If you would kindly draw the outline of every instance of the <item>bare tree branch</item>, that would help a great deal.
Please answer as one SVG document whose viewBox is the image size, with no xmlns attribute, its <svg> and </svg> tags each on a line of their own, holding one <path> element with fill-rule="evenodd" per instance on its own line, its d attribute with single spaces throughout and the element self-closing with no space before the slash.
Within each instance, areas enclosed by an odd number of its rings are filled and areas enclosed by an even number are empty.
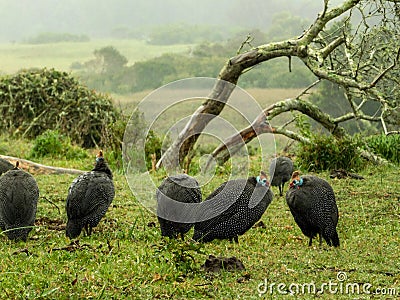
<svg viewBox="0 0 400 300">
<path fill-rule="evenodd" d="M 397 51 L 397 54 L 392 64 L 385 69 L 379 74 L 375 77 L 375 79 L 371 82 L 369 87 L 371 88 L 376 86 L 377 83 L 391 70 L 396 66 L 399 60 L 400 54 L 400 47 Z"/>
<path fill-rule="evenodd" d="M 163 165 L 168 168 L 178 168 L 195 144 L 198 138 L 207 124 L 222 111 L 232 92 L 239 78 L 244 72 L 261 63 L 279 57 L 288 57 L 297 56 L 318 79 L 325 79 L 344 87 L 348 92 L 348 98 L 352 111 L 336 118 L 330 116 L 308 101 L 301 99 L 301 95 L 293 99 L 278 102 L 267 108 L 256 118 L 251 125 L 236 135 L 229 138 L 225 144 L 214 150 L 213 155 L 226 157 L 224 152 L 238 143 L 246 143 L 258 135 L 264 133 L 283 134 L 293 139 L 306 141 L 305 137 L 288 130 L 283 126 L 275 128 L 268 126 L 268 121 L 276 116 L 289 111 L 298 111 L 317 121 L 336 137 L 346 136 L 346 131 L 338 124 L 351 119 L 361 119 L 371 121 L 381 120 L 385 129 L 385 122 L 383 115 L 389 108 L 389 100 L 384 92 L 380 88 L 382 82 L 386 83 L 389 77 L 394 83 L 397 77 L 393 72 L 398 66 L 400 47 L 396 47 L 397 53 L 391 65 L 387 66 L 387 59 L 384 48 L 380 49 L 375 45 L 374 35 L 380 35 L 392 41 L 391 35 L 395 34 L 396 26 L 395 14 L 385 14 L 385 4 L 397 5 L 397 1 L 391 0 L 383 0 L 378 3 L 374 1 L 348 0 L 330 9 L 328 0 L 324 0 L 324 9 L 310 26 L 300 37 L 272 43 L 261 45 L 239 54 L 229 59 L 219 73 L 218 80 L 205 101 L 194 113 L 185 127 L 157 164 L 157 168 Z M 366 98 L 382 103 L 381 116 L 373 116 L 365 115 L 361 110 L 364 100 L 358 106 L 350 96 L 354 93 L 364 94 Z M 336 31 L 334 35 L 326 37 L 325 31 L 327 23 L 349 12 L 343 27 Z M 385 31 L 376 30 L 368 25 L 367 19 L 371 17 L 367 7 L 371 9 L 376 7 L 372 14 L 379 14 Z M 351 29 L 351 9 L 360 4 L 364 6 L 356 8 L 362 11 L 361 20 L 355 31 Z M 385 26 L 389 16 L 394 16 L 391 25 Z M 238 50 L 242 51 L 245 44 L 249 42 L 249 36 Z M 376 69 L 377 65 L 381 67 Z"/>
</svg>

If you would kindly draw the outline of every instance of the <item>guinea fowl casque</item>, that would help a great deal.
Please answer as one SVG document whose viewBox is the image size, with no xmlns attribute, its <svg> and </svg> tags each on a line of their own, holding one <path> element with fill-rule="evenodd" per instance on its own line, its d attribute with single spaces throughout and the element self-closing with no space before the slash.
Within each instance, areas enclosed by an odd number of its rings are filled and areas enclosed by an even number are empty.
<svg viewBox="0 0 400 300">
<path fill-rule="evenodd" d="M 215 201 L 216 207 L 226 206 L 227 208 L 218 215 L 207 220 L 196 223 L 194 227 L 194 234 L 193 239 L 197 241 L 209 242 L 215 239 L 228 239 L 238 242 L 238 236 L 243 234 L 247 231 L 260 219 L 272 200 L 273 196 L 266 174 L 262 171 L 259 176 L 246 179 L 241 179 L 231 180 L 224 183 L 208 196 L 205 201 Z"/>
<path fill-rule="evenodd" d="M 106 213 L 115 195 L 113 180 L 113 175 L 104 158 L 102 151 L 100 151 L 96 158 L 95 166 L 91 172 L 87 172 L 79 176 L 74 180 L 69 188 L 67 197 L 66 208 L 68 220 L 66 228 L 66 235 L 70 238 L 78 238 L 83 228 L 88 236 L 90 235 L 94 226 L 95 228 Z"/>
<path fill-rule="evenodd" d="M 284 196 L 283 195 L 284 184 L 290 180 L 294 169 L 292 160 L 290 158 L 281 156 L 283 157 L 278 157 L 273 159 L 270 166 L 269 170 L 269 174 L 271 179 L 271 186 L 278 186 L 279 188 L 280 196 Z"/>
<path fill-rule="evenodd" d="M 336 229 L 338 221 L 338 209 L 336 203 L 334 191 L 327 181 L 316 176 L 309 175 L 301 176 L 299 172 L 295 171 L 292 176 L 290 187 L 286 194 L 286 200 L 295 221 L 305 236 L 309 237 L 309 246 L 312 246 L 312 240 L 318 233 L 320 238 L 320 246 L 323 238 L 329 246 L 339 246 L 339 238 Z"/>
<path fill-rule="evenodd" d="M 17 160 L 15 168 L 4 173 L 0 178 L 0 226 L 10 240 L 21 240 L 26 241 L 28 235 L 31 230 L 35 220 L 38 200 L 39 196 L 39 189 L 36 181 L 32 175 L 20 169 L 19 168 L 19 163 Z"/>
<path fill-rule="evenodd" d="M 185 234 L 193 227 L 193 223 L 173 221 L 173 219 L 179 219 L 178 213 L 180 212 L 163 200 L 171 199 L 179 202 L 188 203 L 200 203 L 202 199 L 201 190 L 196 179 L 186 174 L 178 174 L 180 175 L 170 176 L 165 179 L 158 188 L 156 194 L 158 204 L 157 209 L 158 220 L 160 225 L 162 236 L 166 236 L 172 238 L 176 238 L 179 234 L 183 240 Z M 160 216 L 169 216 L 172 220 L 166 219 Z"/>
</svg>

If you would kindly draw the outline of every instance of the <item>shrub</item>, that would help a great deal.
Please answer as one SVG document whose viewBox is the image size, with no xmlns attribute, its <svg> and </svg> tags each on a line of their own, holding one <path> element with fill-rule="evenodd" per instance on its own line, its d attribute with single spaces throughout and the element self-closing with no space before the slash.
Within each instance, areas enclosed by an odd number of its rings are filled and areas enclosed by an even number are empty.
<svg viewBox="0 0 400 300">
<path fill-rule="evenodd" d="M 47 130 L 42 134 L 36 137 L 34 141 L 34 145 L 32 149 L 30 154 L 30 158 L 39 158 L 43 157 L 48 156 L 56 158 L 64 157 L 68 159 L 78 159 L 87 157 L 87 153 L 82 149 L 80 147 L 71 145 L 71 141 L 66 137 L 62 135 L 56 130 Z"/>
<path fill-rule="evenodd" d="M 346 137 L 339 139 L 335 139 L 332 135 L 314 134 L 310 138 L 310 144 L 300 143 L 296 153 L 297 155 L 297 162 L 300 168 L 310 171 L 319 171 L 337 169 L 343 168 L 347 170 L 358 170 L 363 166 L 362 159 L 359 152 L 359 148 L 362 144 L 358 137 Z"/>
<path fill-rule="evenodd" d="M 93 147 L 99 144 L 104 127 L 116 120 L 118 115 L 113 106 L 110 97 L 95 92 L 80 84 L 77 80 L 67 73 L 57 71 L 53 69 L 41 69 L 37 70 L 26 70 L 12 76 L 6 76 L 0 79 L 0 113 L 2 117 L 0 121 L 0 129 L 8 132 L 12 135 L 16 135 L 29 138 L 34 138 L 49 129 L 56 130 L 70 138 L 75 144 L 85 147 Z"/>
<path fill-rule="evenodd" d="M 366 144 L 371 148 L 373 152 L 379 155 L 388 160 L 397 164 L 400 164 L 400 135 L 387 135 L 389 136 L 383 134 L 370 136 L 366 139 Z"/>
<path fill-rule="evenodd" d="M 156 133 L 152 130 L 150 130 L 147 135 L 146 138 L 145 149 L 146 161 L 146 165 L 147 169 L 151 169 L 152 167 L 152 155 L 155 153 L 156 157 L 157 162 L 161 157 L 161 155 L 162 141 L 160 137 L 156 135 Z"/>
</svg>

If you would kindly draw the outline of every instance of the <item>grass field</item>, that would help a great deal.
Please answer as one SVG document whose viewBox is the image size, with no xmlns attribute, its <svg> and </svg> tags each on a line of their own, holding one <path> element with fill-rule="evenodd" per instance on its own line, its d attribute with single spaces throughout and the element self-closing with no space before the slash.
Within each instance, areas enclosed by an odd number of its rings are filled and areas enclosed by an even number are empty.
<svg viewBox="0 0 400 300">
<path fill-rule="evenodd" d="M 400 227 L 400 184 L 398 167 L 385 167 L 369 166 L 361 173 L 366 180 L 330 179 L 327 173 L 318 174 L 329 181 L 335 191 L 340 214 L 338 229 L 341 245 L 337 250 L 323 244 L 320 248 L 316 240 L 311 248 L 307 246 L 308 241 L 294 222 L 283 197 L 279 197 L 277 189 L 273 188 L 275 197 L 262 218 L 263 226 L 256 226 L 239 238 L 239 244 L 223 241 L 216 241 L 204 245 L 191 242 L 189 233 L 185 242 L 168 240 L 161 237 L 156 217 L 142 206 L 140 200 L 133 196 L 122 173 L 115 172 L 116 197 L 105 217 L 90 237 L 82 236 L 72 244 L 65 236 L 66 213 L 64 208 L 67 190 L 74 176 L 70 175 L 35 175 L 41 192 L 38 206 L 36 227 L 32 231 L 27 242 L 15 243 L 7 240 L 4 234 L 0 236 L 0 299 L 229 299 L 294 298 L 288 294 L 291 290 L 304 299 L 320 298 L 325 299 L 387 299 L 396 297 L 392 293 L 400 293 L 400 266 L 399 257 Z M 210 255 L 238 258 L 245 265 L 245 270 L 231 272 L 226 270 L 216 273 L 207 272 L 201 266 Z M 1 152 L 23 157 L 28 155 L 31 144 L 26 141 L 14 141 L 2 137 L 0 144 Z M 45 158 L 39 161 L 48 164 L 90 170 L 93 163 L 93 157 L 79 162 Z M 203 188 L 203 196 L 207 195 L 224 180 L 226 173 L 215 177 L 212 183 Z M 322 286 L 325 290 L 322 295 L 316 294 Z M 161 178 L 161 174 L 155 174 L 154 178 Z"/>
<path fill-rule="evenodd" d="M 331 183 L 336 194 L 340 217 L 338 227 L 341 246 L 337 250 L 314 242 L 312 247 L 307 247 L 308 239 L 303 236 L 293 219 L 283 197 L 279 197 L 277 189 L 273 188 L 275 196 L 261 220 L 264 226 L 256 226 L 239 238 L 239 244 L 223 241 L 216 241 L 204 245 L 190 241 L 191 231 L 184 242 L 165 239 L 161 237 L 156 216 L 142 206 L 143 199 L 135 196 L 130 189 L 122 170 L 114 170 L 116 196 L 111 207 L 91 236 L 82 236 L 72 242 L 65 237 L 65 200 L 69 186 L 75 175 L 34 175 L 41 191 L 35 225 L 27 242 L 12 242 L 0 233 L 0 299 L 261 299 L 294 299 L 290 292 L 304 299 L 322 298 L 327 299 L 388 299 L 400 297 L 400 271 L 399 253 L 400 231 L 400 183 L 398 167 L 367 166 L 361 173 L 366 180 L 330 179 L 328 173 L 317 174 Z M 85 61 L 93 57 L 93 50 L 110 45 L 115 47 L 132 62 L 166 52 L 186 51 L 189 46 L 153 47 L 137 42 L 101 40 L 78 44 L 28 45 L 0 44 L 0 73 L 11 73 L 23 68 L 48 66 L 67 71 L 73 61 Z M 229 271 L 225 270 L 214 274 L 201 268 L 209 255 L 238 258 L 244 265 L 246 270 Z M 27 158 L 32 147 L 32 142 L 0 136 L 0 154 Z M 249 89 L 248 91 L 263 108 L 276 101 L 297 95 L 299 90 L 269 90 Z M 88 150 L 90 158 L 79 160 L 67 160 L 63 158 L 44 158 L 36 161 L 49 165 L 87 170 L 92 168 L 96 149 Z M 199 103 L 176 108 L 159 119 L 158 128 L 169 128 L 178 116 L 192 113 Z M 126 96 L 112 95 L 116 104 L 129 114 L 133 106 L 148 95 L 150 91 Z M 202 188 L 204 198 L 229 176 L 229 169 L 225 166 L 220 168 L 211 182 Z M 164 175 L 162 171 L 153 175 L 154 190 L 145 197 L 151 199 L 155 192 L 155 187 Z M 236 123 L 239 119 L 227 109 L 220 117 Z M 255 173 L 261 157 L 251 157 L 252 165 L 251 170 Z M 145 111 L 150 113 L 156 104 L 150 102 Z M 280 150 L 284 142 L 277 138 Z"/>
<path fill-rule="evenodd" d="M 18 70 L 36 67 L 40 68 L 44 67 L 53 68 L 64 71 L 70 71 L 71 63 L 78 62 L 82 63 L 94 58 L 93 51 L 108 46 L 112 46 L 128 59 L 128 66 L 137 61 L 143 60 L 158 56 L 164 53 L 172 53 L 189 51 L 191 45 L 176 45 L 166 46 L 148 45 L 145 41 L 135 40 L 94 39 L 88 42 L 74 43 L 31 44 L 9 43 L 0 43 L 0 74 L 11 74 L 17 72 Z"/>
</svg>

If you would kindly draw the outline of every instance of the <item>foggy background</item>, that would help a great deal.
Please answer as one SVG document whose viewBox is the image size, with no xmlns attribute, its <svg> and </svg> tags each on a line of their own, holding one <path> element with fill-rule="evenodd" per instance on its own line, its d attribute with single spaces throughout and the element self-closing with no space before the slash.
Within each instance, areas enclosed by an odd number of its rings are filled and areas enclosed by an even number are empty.
<svg viewBox="0 0 400 300">
<path fill-rule="evenodd" d="M 254 29 L 267 30 L 271 23 L 272 16 L 280 12 L 288 12 L 293 15 L 313 20 L 322 9 L 323 1 L 309 0 L 210 0 L 194 1 L 172 0 L 149 0 L 145 1 L 119 0 L 63 0 L 59 1 L 51 0 L 0 0 L 0 42 L 20 42 L 34 35 L 44 32 L 65 32 L 75 34 L 85 34 L 92 38 L 104 38 L 112 36 L 117 30 L 127 30 L 145 34 L 146 28 L 173 23 L 204 24 L 220 26 L 224 28 L 240 27 Z M 336 0 L 331 3 L 336 3 L 342 1 Z"/>
</svg>

